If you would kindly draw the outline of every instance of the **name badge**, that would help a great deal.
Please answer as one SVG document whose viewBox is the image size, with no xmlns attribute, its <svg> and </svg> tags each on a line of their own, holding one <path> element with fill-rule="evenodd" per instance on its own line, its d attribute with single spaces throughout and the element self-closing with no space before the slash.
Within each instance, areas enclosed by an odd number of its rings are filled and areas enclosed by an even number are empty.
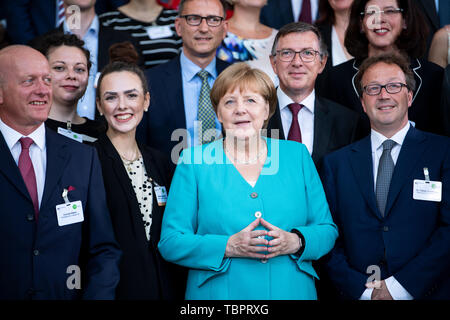
<svg viewBox="0 0 450 320">
<path fill-rule="evenodd" d="M 60 127 L 59 126 L 57 132 L 62 135 L 71 139 L 79 142 L 82 143 L 83 141 L 82 135 L 77 133 L 70 130 L 65 129 Z"/>
<path fill-rule="evenodd" d="M 165 206 L 167 201 L 167 194 L 165 186 L 155 186 L 154 189 L 158 205 L 159 206 Z"/>
<path fill-rule="evenodd" d="M 173 35 L 173 31 L 171 30 L 170 26 L 151 26 L 146 28 L 146 31 L 150 39 L 158 39 L 171 37 Z"/>
<path fill-rule="evenodd" d="M 56 206 L 57 217 L 59 226 L 63 226 L 71 224 L 78 223 L 84 221 L 83 209 L 81 201 L 73 201 L 75 202 L 70 202 L 62 204 Z"/>
<path fill-rule="evenodd" d="M 430 201 L 441 202 L 442 194 L 442 182 L 438 181 L 434 181 L 422 180 L 415 179 L 413 182 L 413 199 L 418 200 Z"/>
</svg>

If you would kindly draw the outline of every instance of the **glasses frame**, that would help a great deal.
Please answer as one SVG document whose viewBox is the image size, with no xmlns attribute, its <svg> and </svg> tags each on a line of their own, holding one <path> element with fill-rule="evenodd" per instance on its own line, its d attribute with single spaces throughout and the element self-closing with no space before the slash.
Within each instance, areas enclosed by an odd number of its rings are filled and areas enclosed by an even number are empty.
<svg viewBox="0 0 450 320">
<path fill-rule="evenodd" d="M 291 49 L 281 49 L 283 50 L 278 50 L 276 51 L 276 55 L 278 55 L 281 61 L 286 62 L 291 62 L 296 58 L 294 57 L 298 54 L 300 58 L 303 62 L 311 62 L 315 60 L 318 55 L 322 55 L 321 54 L 319 51 L 312 49 L 304 49 L 300 51 L 296 51 Z M 294 53 L 293 57 L 289 60 L 283 60 L 283 59 L 280 54 L 283 51 L 289 51 Z M 314 57 L 313 58 L 309 60 L 302 57 L 302 52 L 306 52 L 304 51 L 310 51 L 314 53 Z"/>
<path fill-rule="evenodd" d="M 399 82 L 391 82 L 384 85 L 375 84 L 367 85 L 363 87 L 363 92 L 370 96 L 376 96 L 380 94 L 383 88 L 384 88 L 387 93 L 392 94 L 396 94 L 400 92 L 401 92 L 402 88 L 405 87 L 409 90 L 409 86 L 406 84 Z M 373 86 L 371 87 L 377 86 L 379 89 L 377 93 L 372 94 L 367 91 L 367 87 L 370 87 L 368 86 Z M 398 91 L 394 92 L 388 89 L 389 84 L 390 85 L 400 85 L 400 89 Z"/>
<path fill-rule="evenodd" d="M 401 8 L 392 8 L 394 9 L 390 9 L 375 11 L 370 14 L 368 14 L 364 11 L 359 13 L 363 18 L 366 16 L 370 17 L 374 15 L 380 15 L 382 14 L 390 16 L 390 15 L 394 15 L 399 13 L 403 13 L 404 10 Z"/>
<path fill-rule="evenodd" d="M 209 27 L 216 27 L 220 26 L 225 19 L 224 17 L 212 15 L 206 16 L 202 16 L 194 14 L 190 14 L 186 15 L 181 15 L 180 18 L 184 18 L 185 19 L 187 24 L 191 26 L 198 26 L 202 24 L 203 20 L 204 19 Z M 195 17 L 200 18 L 200 20 L 198 24 L 194 24 L 190 23 L 188 19 L 190 17 Z M 213 24 L 212 25 L 208 19 L 212 19 L 213 18 L 219 18 L 220 20 L 220 21 L 217 25 Z"/>
</svg>

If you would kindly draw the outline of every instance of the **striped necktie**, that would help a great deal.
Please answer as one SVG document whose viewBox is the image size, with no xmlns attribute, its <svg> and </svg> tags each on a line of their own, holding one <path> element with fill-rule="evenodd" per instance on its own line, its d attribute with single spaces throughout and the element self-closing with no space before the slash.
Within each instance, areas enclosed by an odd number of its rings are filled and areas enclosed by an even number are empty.
<svg viewBox="0 0 450 320">
<path fill-rule="evenodd" d="M 56 27 L 58 27 L 62 24 L 65 19 L 65 14 L 64 1 L 62 0 L 57 0 L 57 23 Z"/>
</svg>

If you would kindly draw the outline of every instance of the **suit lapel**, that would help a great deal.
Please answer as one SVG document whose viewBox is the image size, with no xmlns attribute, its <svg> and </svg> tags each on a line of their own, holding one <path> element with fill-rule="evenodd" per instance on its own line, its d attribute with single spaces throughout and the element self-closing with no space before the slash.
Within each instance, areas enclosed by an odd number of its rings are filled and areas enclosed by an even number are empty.
<svg viewBox="0 0 450 320">
<path fill-rule="evenodd" d="M 329 142 L 331 135 L 333 125 L 332 120 L 327 115 L 329 111 L 327 106 L 323 103 L 321 103 L 320 98 L 316 96 L 315 100 L 314 121 L 314 127 L 313 148 L 312 157 L 315 163 L 321 158 L 325 155 Z"/>
<path fill-rule="evenodd" d="M 153 189 L 153 193 L 152 210 L 152 224 L 150 230 L 151 240 L 156 246 L 159 241 L 159 238 L 161 227 L 163 211 L 163 207 L 160 207 L 157 202 L 156 193 L 154 189 Z M 153 182 L 153 188 L 154 188 L 156 184 L 166 187 L 167 191 L 168 186 L 165 185 L 166 183 L 162 178 L 159 172 L 154 164 L 154 160 L 150 152 L 149 152 L 142 146 L 139 146 L 144 158 L 144 163 L 147 174 L 147 176 L 152 178 Z"/>
<path fill-rule="evenodd" d="M 294 17 L 293 15 L 292 4 L 290 0 L 286 0 L 288 1 L 279 1 L 280 7 L 280 9 L 279 14 L 280 12 L 283 17 L 282 20 L 286 23 L 293 22 L 297 21 L 297 17 Z M 275 12 L 271 14 L 277 14 Z"/>
<path fill-rule="evenodd" d="M 41 205 L 41 212 L 45 207 L 45 206 L 51 197 L 55 192 L 61 192 L 62 195 L 62 190 L 55 190 L 56 185 L 65 169 L 70 158 L 70 153 L 66 151 L 66 143 L 64 140 L 65 138 L 58 136 L 59 135 L 46 127 L 46 146 L 47 154 L 46 175 L 43 195 Z M 61 197 L 61 204 L 63 200 Z"/>
<path fill-rule="evenodd" d="M 420 1 L 422 5 L 426 14 L 430 19 L 432 23 L 436 29 L 439 29 L 439 18 L 434 1 L 435 0 L 419 0 L 419 3 Z"/>
<path fill-rule="evenodd" d="M 418 131 L 413 127 L 411 127 L 406 136 L 396 163 L 389 190 L 385 211 L 385 216 L 387 216 L 400 192 L 403 186 L 409 181 L 411 181 L 410 173 L 416 165 L 419 159 L 421 159 L 422 155 L 426 148 L 425 137 L 420 131 Z"/>
<path fill-rule="evenodd" d="M 32 201 L 21 174 L 15 162 L 3 136 L 0 131 L 0 154 L 3 156 L 0 156 L 0 170 L 11 183 L 14 187 L 18 189 L 30 202 Z"/>
<path fill-rule="evenodd" d="M 352 153 L 349 158 L 351 166 L 352 167 L 354 176 L 359 186 L 360 191 L 365 199 L 369 207 L 374 215 L 381 220 L 382 219 L 378 209 L 376 203 L 374 188 L 373 166 L 372 159 L 371 143 L 370 136 L 368 136 L 363 139 L 355 143 L 351 151 Z"/>
<path fill-rule="evenodd" d="M 278 100 L 277 103 L 274 114 L 272 116 L 269 121 L 267 129 L 268 130 L 267 135 L 268 137 L 282 139 L 286 139 L 284 134 L 283 129 L 279 104 Z M 271 134 L 271 130 L 279 130 L 279 137 L 274 136 Z"/>
<path fill-rule="evenodd" d="M 170 110 L 169 113 L 173 122 L 173 128 L 186 128 L 186 119 L 184 107 L 183 89 L 181 67 L 180 60 L 179 56 L 173 60 L 166 72 L 166 77 L 162 79 L 164 79 L 166 88 L 172 88 L 166 92 L 168 92 L 167 96 L 169 101 L 166 105 L 168 105 Z"/>
</svg>

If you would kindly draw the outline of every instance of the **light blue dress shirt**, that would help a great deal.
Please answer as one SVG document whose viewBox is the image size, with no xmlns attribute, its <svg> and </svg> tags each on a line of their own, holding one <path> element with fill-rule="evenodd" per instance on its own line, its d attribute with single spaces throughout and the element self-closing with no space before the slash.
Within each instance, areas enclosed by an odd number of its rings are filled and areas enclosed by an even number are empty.
<svg viewBox="0 0 450 320">
<path fill-rule="evenodd" d="M 197 125 L 198 117 L 198 103 L 202 81 L 197 73 L 202 70 L 201 68 L 186 57 L 182 51 L 180 59 L 182 78 L 184 106 L 186 121 L 186 127 L 189 134 L 188 147 L 199 145 Z M 217 76 L 216 65 L 216 59 L 215 57 L 205 69 L 210 75 L 208 81 L 211 88 Z M 221 132 L 221 126 L 216 115 L 215 120 L 215 126 L 219 135 Z"/>
<path fill-rule="evenodd" d="M 97 74 L 98 68 L 97 58 L 98 56 L 98 51 L 99 21 L 97 14 L 93 20 L 88 30 L 82 39 L 85 43 L 85 48 L 89 50 L 91 58 L 90 59 L 92 64 L 90 70 L 89 75 L 89 79 L 86 91 L 83 97 L 79 101 L 77 107 L 77 111 L 79 116 L 88 118 L 94 121 L 96 108 L 95 101 L 95 79 Z M 63 24 L 63 28 L 64 32 L 72 34 L 72 32 L 69 28 L 65 19 Z"/>
</svg>

